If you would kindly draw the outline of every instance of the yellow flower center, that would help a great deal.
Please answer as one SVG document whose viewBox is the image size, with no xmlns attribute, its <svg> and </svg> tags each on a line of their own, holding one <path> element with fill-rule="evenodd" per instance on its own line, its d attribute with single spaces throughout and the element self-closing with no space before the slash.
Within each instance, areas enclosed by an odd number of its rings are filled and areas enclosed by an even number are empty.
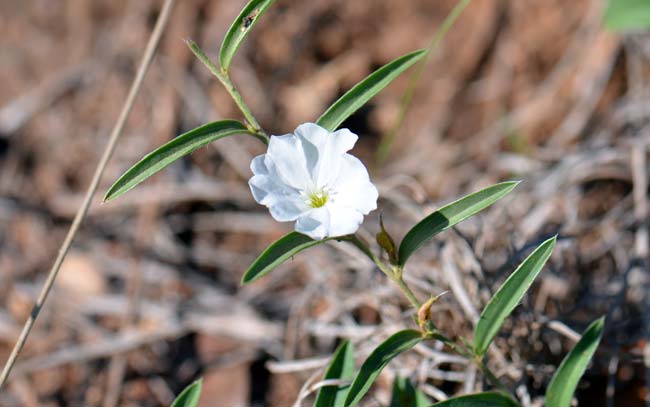
<svg viewBox="0 0 650 407">
<path fill-rule="evenodd" d="M 327 192 L 322 190 L 314 192 L 312 192 L 309 196 L 309 205 L 313 208 L 318 208 L 322 207 L 327 203 L 329 196 Z"/>
</svg>

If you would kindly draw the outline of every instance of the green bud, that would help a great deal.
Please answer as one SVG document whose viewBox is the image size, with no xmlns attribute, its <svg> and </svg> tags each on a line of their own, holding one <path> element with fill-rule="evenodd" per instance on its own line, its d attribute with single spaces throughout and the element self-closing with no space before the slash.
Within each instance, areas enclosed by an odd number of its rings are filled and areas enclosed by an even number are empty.
<svg viewBox="0 0 650 407">
<path fill-rule="evenodd" d="M 391 264 L 396 265 L 398 261 L 397 256 L 397 248 L 394 241 L 385 228 L 383 222 L 383 218 L 380 214 L 380 223 L 381 231 L 376 234 L 376 240 L 380 247 L 387 253 L 389 260 Z"/>
</svg>

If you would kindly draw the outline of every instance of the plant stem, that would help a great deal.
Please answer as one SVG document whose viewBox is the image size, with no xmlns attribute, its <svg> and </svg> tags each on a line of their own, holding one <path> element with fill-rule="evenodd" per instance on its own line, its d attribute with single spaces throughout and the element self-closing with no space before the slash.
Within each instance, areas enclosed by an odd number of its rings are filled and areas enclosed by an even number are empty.
<svg viewBox="0 0 650 407">
<path fill-rule="evenodd" d="M 222 84 L 228 92 L 241 112 L 244 116 L 250 129 L 256 137 L 268 145 L 269 141 L 268 135 L 263 130 L 249 108 L 244 101 L 241 95 L 230 78 L 228 72 L 216 66 L 194 41 L 190 40 L 186 40 L 187 45 L 194 54 L 210 71 Z"/>
<path fill-rule="evenodd" d="M 222 76 L 221 81 L 223 85 L 230 94 L 233 99 L 238 107 L 241 111 L 249 124 L 253 127 L 254 132 L 268 137 L 259 124 L 249 108 L 244 101 L 241 95 L 234 85 L 229 76 Z"/>
<path fill-rule="evenodd" d="M 509 394 L 509 390 L 501 381 L 487 366 L 483 361 L 481 357 L 476 355 L 473 350 L 467 348 L 467 346 L 453 341 L 438 331 L 436 331 L 432 336 L 432 338 L 441 341 L 459 355 L 468 359 L 478 367 L 491 383 L 494 386 L 498 389 Z"/>
<path fill-rule="evenodd" d="M 395 273 L 396 275 L 393 280 L 401 289 L 405 295 L 409 300 L 416 310 L 420 310 L 421 304 L 414 294 L 410 288 L 405 282 L 403 278 L 401 268 L 399 271 Z"/>
<path fill-rule="evenodd" d="M 101 178 L 122 134 L 125 125 L 141 86 L 146 73 L 150 65 L 174 4 L 176 0 L 166 0 L 157 18 L 155 26 L 149 39 L 135 77 L 130 87 L 128 95 L 116 122 L 110 134 L 108 142 L 97 165 L 90 184 L 87 189 L 82 203 L 76 214 L 43 286 L 27 320 L 0 375 L 0 390 L 6 382 L 19 354 L 23 348 L 32 328 L 50 293 L 66 256 L 87 213 L 100 182 Z"/>
<path fill-rule="evenodd" d="M 341 239 L 352 243 L 356 247 L 374 263 L 386 276 L 392 279 L 394 278 L 393 271 L 383 263 L 380 259 L 375 256 L 369 248 L 367 244 L 360 239 L 355 235 L 349 235 Z"/>
<path fill-rule="evenodd" d="M 366 243 L 362 241 L 355 235 L 349 235 L 343 239 L 353 244 L 375 264 L 384 274 L 398 285 L 404 294 L 417 312 L 421 306 L 421 304 L 417 299 L 415 295 L 402 278 L 402 268 L 387 265 L 374 255 Z"/>
<path fill-rule="evenodd" d="M 403 279 L 403 269 L 398 266 L 390 266 L 381 261 L 378 257 L 373 254 L 368 245 L 355 235 L 350 235 L 340 239 L 351 243 L 361 251 L 365 255 L 388 277 L 396 283 L 415 309 L 419 310 L 422 306 L 413 292 Z M 455 343 L 437 330 L 431 333 L 431 339 L 436 339 L 441 341 L 451 348 L 456 353 L 472 361 L 483 373 L 491 383 L 496 388 L 509 394 L 509 390 L 491 370 L 485 364 L 482 359 L 464 345 Z"/>
<path fill-rule="evenodd" d="M 492 384 L 494 386 L 498 389 L 509 394 L 510 392 L 509 390 L 501 381 L 487 366 L 482 360 L 483 359 L 477 357 L 472 358 L 474 363 L 483 373 Z"/>
</svg>

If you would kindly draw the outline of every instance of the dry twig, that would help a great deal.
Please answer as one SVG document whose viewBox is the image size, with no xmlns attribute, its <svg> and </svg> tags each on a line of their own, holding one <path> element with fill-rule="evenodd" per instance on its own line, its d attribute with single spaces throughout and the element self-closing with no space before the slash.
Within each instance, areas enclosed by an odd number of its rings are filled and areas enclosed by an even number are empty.
<svg viewBox="0 0 650 407">
<path fill-rule="evenodd" d="M 101 177 L 118 142 L 147 70 L 151 62 L 175 0 L 166 0 L 157 19 L 156 25 L 149 40 L 135 78 L 117 121 L 112 131 L 107 145 L 98 164 L 82 204 L 76 216 L 60 249 L 57 257 L 28 319 L 6 363 L 0 376 L 0 389 L 4 385 L 19 354 L 23 347 L 34 324 L 53 286 L 64 259 L 87 212 L 98 187 Z"/>
</svg>

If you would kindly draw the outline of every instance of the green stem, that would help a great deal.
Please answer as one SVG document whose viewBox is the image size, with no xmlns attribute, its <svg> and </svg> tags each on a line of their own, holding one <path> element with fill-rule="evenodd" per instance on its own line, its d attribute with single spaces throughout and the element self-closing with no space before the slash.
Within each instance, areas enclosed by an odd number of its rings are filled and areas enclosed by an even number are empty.
<svg viewBox="0 0 650 407">
<path fill-rule="evenodd" d="M 455 352 L 460 355 L 468 359 L 473 359 L 475 355 L 471 351 L 464 346 L 454 342 L 438 331 L 434 333 L 433 338 L 438 340 L 442 342 L 451 348 Z"/>
<path fill-rule="evenodd" d="M 343 240 L 350 242 L 355 246 L 373 262 L 384 274 L 398 285 L 411 304 L 417 311 L 421 307 L 421 303 L 417 299 L 413 292 L 404 281 L 402 277 L 402 269 L 398 267 L 388 266 L 372 253 L 367 244 L 362 241 L 355 235 L 348 235 Z"/>
<path fill-rule="evenodd" d="M 391 279 L 394 279 L 394 275 L 392 270 L 383 263 L 380 259 L 375 256 L 369 248 L 367 244 L 359 239 L 356 235 L 349 235 L 341 239 L 352 243 L 356 247 L 374 263 L 385 275 Z"/>
<path fill-rule="evenodd" d="M 479 357 L 472 358 L 474 363 L 483 373 L 492 384 L 494 386 L 498 389 L 508 394 L 510 393 L 509 389 L 501 381 L 487 366 Z"/>
<path fill-rule="evenodd" d="M 416 310 L 420 309 L 422 305 L 409 287 L 403 279 L 403 269 L 398 266 L 388 266 L 372 253 L 367 244 L 360 239 L 355 235 L 349 235 L 340 239 L 351 243 L 356 247 L 374 263 L 382 272 L 399 286 L 401 290 Z M 485 364 L 480 357 L 476 356 L 475 353 L 464 345 L 455 343 L 441 333 L 436 330 L 430 333 L 430 337 L 441 341 L 451 348 L 455 352 L 471 361 L 478 367 L 491 383 L 496 388 L 509 394 L 509 390 L 490 370 Z"/>
<path fill-rule="evenodd" d="M 416 310 L 420 309 L 422 305 L 418 300 L 410 288 L 405 282 L 402 276 L 402 272 L 401 268 L 396 270 L 395 276 L 393 280 L 402 290 L 405 295 L 409 300 Z"/>
<path fill-rule="evenodd" d="M 269 138 L 260 125 L 245 102 L 226 71 L 217 67 L 193 40 L 187 40 L 186 42 L 189 48 L 194 54 L 210 71 L 222 84 L 228 92 L 241 112 L 242 112 L 253 135 L 259 139 L 267 145 L 269 142 Z"/>
<path fill-rule="evenodd" d="M 509 389 L 501 381 L 487 366 L 483 361 L 481 357 L 477 356 L 474 352 L 465 345 L 454 342 L 438 331 L 433 334 L 433 338 L 441 341 L 451 348 L 455 352 L 459 355 L 466 358 L 476 365 L 487 378 L 490 383 L 498 389 L 510 395 Z"/>
</svg>

